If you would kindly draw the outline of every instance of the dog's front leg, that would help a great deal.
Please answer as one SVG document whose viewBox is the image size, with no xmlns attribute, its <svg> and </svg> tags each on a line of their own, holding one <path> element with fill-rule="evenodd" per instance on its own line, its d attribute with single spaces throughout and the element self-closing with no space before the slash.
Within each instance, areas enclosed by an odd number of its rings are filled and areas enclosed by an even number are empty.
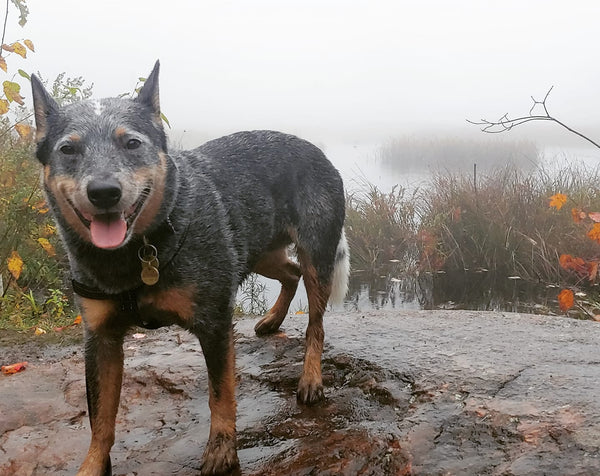
<svg viewBox="0 0 600 476">
<path fill-rule="evenodd" d="M 78 472 L 78 476 L 110 476 L 112 473 L 110 455 L 110 450 L 115 440 L 115 421 L 119 403 L 123 370 L 123 343 L 126 327 L 115 319 L 117 306 L 111 301 L 94 300 L 82 298 L 81 303 L 85 324 L 85 366 L 87 401 L 92 434 L 91 442 L 87 455 Z"/>
<path fill-rule="evenodd" d="M 209 405 L 211 412 L 211 422 L 209 438 L 203 457 L 201 475 L 239 474 L 239 462 L 236 449 L 236 439 L 235 358 L 232 326 L 230 320 L 228 324 L 222 323 L 204 326 L 200 329 L 193 331 L 199 338 L 206 361 L 209 379 Z"/>
</svg>

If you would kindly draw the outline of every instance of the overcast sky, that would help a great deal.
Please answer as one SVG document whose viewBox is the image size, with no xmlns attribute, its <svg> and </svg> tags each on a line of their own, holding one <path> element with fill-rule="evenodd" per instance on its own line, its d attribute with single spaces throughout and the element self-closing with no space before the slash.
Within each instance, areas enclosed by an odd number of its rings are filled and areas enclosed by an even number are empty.
<svg viewBox="0 0 600 476">
<path fill-rule="evenodd" d="M 337 1 L 317 0 L 177 1 L 129 0 L 84 2 L 80 0 L 28 0 L 30 18 L 23 30 L 16 25 L 16 11 L 11 7 L 6 41 L 30 37 L 37 51 L 17 66 L 29 71 L 39 71 L 48 79 L 63 71 L 72 76 L 81 75 L 94 84 L 95 97 L 110 96 L 132 89 L 138 76 L 147 76 L 157 58 L 161 60 L 161 106 L 176 130 L 199 131 L 211 136 L 242 129 L 271 128 L 294 132 L 311 138 L 334 134 L 360 140 L 386 137 L 431 128 L 474 129 L 465 123 L 465 118 L 496 118 L 507 112 L 515 115 L 528 112 L 531 95 L 542 97 L 550 85 L 555 85 L 549 104 L 552 112 L 591 135 L 600 136 L 600 1 L 506 0 L 497 2 L 457 0 L 449 1 Z"/>
</svg>

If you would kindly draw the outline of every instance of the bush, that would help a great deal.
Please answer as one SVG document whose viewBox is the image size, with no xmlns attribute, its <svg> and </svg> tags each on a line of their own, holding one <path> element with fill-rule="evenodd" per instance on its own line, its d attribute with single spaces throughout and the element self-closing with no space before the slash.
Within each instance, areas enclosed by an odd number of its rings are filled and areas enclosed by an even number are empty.
<svg viewBox="0 0 600 476">
<path fill-rule="evenodd" d="M 68 300 L 58 289 L 67 289 L 66 262 L 65 254 L 61 247 L 54 224 L 49 214 L 39 183 L 39 166 L 33 157 L 33 145 L 31 139 L 15 138 L 8 134 L 0 145 L 0 276 L 3 284 L 0 294 L 0 328 L 34 325 L 34 321 L 41 319 L 56 320 L 55 325 L 62 325 L 73 318 Z"/>
</svg>

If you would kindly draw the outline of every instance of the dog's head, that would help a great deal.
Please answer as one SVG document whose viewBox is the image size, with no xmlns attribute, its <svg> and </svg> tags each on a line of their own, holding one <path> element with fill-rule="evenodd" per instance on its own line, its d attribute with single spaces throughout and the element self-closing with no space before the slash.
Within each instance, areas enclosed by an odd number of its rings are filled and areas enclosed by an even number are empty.
<svg viewBox="0 0 600 476">
<path fill-rule="evenodd" d="M 43 179 L 48 198 L 64 228 L 100 248 L 111 249 L 122 247 L 135 234 L 142 234 L 155 220 L 162 206 L 167 168 L 166 138 L 160 115 L 158 84 L 159 61 L 134 100 L 113 98 L 79 102 L 61 108 L 51 97 L 37 77 L 31 76 L 36 126 L 37 157 L 44 167 Z"/>
</svg>

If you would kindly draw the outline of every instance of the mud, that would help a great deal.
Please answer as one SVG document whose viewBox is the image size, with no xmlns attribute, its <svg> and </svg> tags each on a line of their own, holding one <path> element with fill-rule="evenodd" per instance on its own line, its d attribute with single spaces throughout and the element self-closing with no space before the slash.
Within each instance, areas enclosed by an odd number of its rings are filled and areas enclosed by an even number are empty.
<svg viewBox="0 0 600 476">
<path fill-rule="evenodd" d="M 325 402 L 315 407 L 298 406 L 294 393 L 301 367 L 306 316 L 289 316 L 279 334 L 262 339 L 253 334 L 254 319 L 244 318 L 237 322 L 238 414 L 238 448 L 244 475 L 581 475 L 600 474 L 600 352 L 598 323 L 524 314 L 459 311 L 372 311 L 365 313 L 328 313 L 325 320 L 326 342 L 324 357 Z M 196 475 L 209 427 L 206 372 L 198 343 L 187 333 L 174 328 L 149 332 L 142 339 L 126 338 L 126 369 L 112 460 L 115 475 Z M 52 340 L 6 334 L 0 337 L 0 363 L 29 360 L 29 369 L 13 376 L 0 376 L 0 474 L 22 475 L 75 474 L 89 443 L 80 335 L 71 333 Z"/>
</svg>

